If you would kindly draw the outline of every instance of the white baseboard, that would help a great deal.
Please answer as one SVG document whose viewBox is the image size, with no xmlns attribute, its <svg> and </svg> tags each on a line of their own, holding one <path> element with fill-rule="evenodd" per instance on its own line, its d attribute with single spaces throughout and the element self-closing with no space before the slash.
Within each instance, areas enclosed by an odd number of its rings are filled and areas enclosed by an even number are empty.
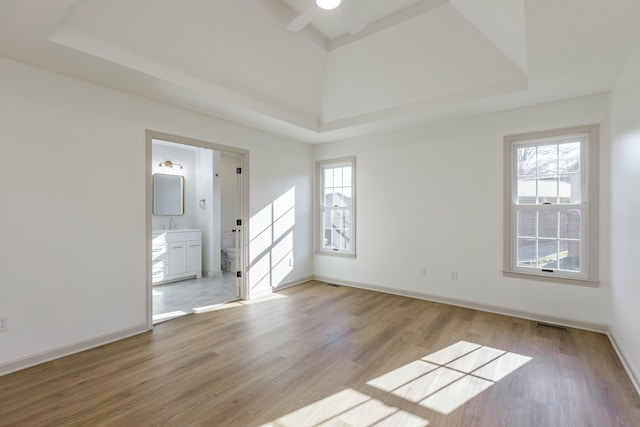
<svg viewBox="0 0 640 427">
<path fill-rule="evenodd" d="M 322 281 L 346 286 L 403 296 L 467 308 L 498 314 L 520 318 L 528 320 L 549 323 L 579 329 L 607 334 L 609 327 L 605 324 L 593 323 L 575 319 L 553 316 L 513 309 L 505 307 L 490 305 L 464 300 L 433 295 L 414 291 L 402 290 L 380 286 L 347 281 L 320 276 L 314 276 L 314 280 Z"/>
<path fill-rule="evenodd" d="M 0 376 L 21 370 L 70 355 L 97 347 L 135 335 L 149 331 L 146 323 L 112 333 L 94 338 L 79 341 L 75 343 L 39 353 L 29 356 L 0 364 Z"/>
<path fill-rule="evenodd" d="M 633 386 L 638 394 L 640 395 L 640 372 L 630 363 L 628 358 L 624 349 L 618 342 L 613 331 L 610 328 L 607 333 L 610 341 L 629 377 Z"/>
</svg>

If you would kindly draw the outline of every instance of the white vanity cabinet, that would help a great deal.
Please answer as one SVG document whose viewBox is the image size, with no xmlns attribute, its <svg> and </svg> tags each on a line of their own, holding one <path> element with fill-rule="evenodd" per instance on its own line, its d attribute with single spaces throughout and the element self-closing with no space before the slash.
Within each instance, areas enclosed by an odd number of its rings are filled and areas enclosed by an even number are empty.
<svg viewBox="0 0 640 427">
<path fill-rule="evenodd" d="M 166 231 L 157 231 L 153 233 L 152 250 L 152 283 L 156 284 L 174 281 L 191 277 L 202 278 L 202 239 L 200 230 L 168 230 Z"/>
</svg>

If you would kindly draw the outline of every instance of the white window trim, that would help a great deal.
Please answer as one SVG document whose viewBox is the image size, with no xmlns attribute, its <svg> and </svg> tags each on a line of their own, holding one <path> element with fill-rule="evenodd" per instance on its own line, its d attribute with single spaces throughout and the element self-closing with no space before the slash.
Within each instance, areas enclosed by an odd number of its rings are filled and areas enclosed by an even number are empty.
<svg viewBox="0 0 640 427">
<path fill-rule="evenodd" d="M 504 276 L 526 279 L 589 286 L 598 286 L 599 282 L 599 188 L 598 184 L 599 176 L 598 160 L 599 132 L 599 124 L 508 136 L 504 137 L 504 239 L 503 270 Z M 582 243 L 584 250 L 584 261 L 585 269 L 580 275 L 566 274 L 558 271 L 552 272 L 545 272 L 540 269 L 528 269 L 516 267 L 516 248 L 515 241 L 516 231 L 515 216 L 517 211 L 514 207 L 515 193 L 516 187 L 514 169 L 514 146 L 520 146 L 528 141 L 537 142 L 546 139 L 560 139 L 565 136 L 578 135 L 586 135 L 586 153 L 580 153 L 587 166 L 587 171 L 583 176 L 583 192 L 588 203 L 580 209 L 587 212 L 587 218 L 582 224 Z M 544 205 L 531 205 L 544 209 Z"/>
<path fill-rule="evenodd" d="M 357 215 L 356 206 L 357 202 L 356 189 L 356 156 L 347 157 L 317 161 L 315 177 L 316 181 L 315 190 L 316 194 L 314 198 L 315 202 L 314 216 L 315 222 L 315 254 L 322 255 L 349 258 L 356 258 L 356 243 Z M 326 167 L 337 167 L 340 166 L 351 166 L 352 170 L 352 195 L 351 220 L 352 224 L 351 235 L 351 248 L 349 251 L 339 250 L 330 250 L 322 247 L 322 241 L 324 233 L 322 219 L 324 180 L 322 169 Z"/>
</svg>

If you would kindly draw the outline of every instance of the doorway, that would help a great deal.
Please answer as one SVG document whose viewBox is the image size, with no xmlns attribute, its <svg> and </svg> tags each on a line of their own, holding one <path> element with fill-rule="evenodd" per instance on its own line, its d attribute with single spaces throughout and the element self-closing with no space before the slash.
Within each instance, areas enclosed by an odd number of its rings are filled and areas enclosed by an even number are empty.
<svg viewBox="0 0 640 427">
<path fill-rule="evenodd" d="M 245 197 L 249 194 L 245 167 L 248 161 L 248 152 L 232 147 L 151 131 L 147 131 L 147 238 L 148 246 L 147 313 L 149 328 L 154 324 L 188 314 L 206 312 L 233 300 L 246 298 L 244 225 L 247 217 Z"/>
</svg>

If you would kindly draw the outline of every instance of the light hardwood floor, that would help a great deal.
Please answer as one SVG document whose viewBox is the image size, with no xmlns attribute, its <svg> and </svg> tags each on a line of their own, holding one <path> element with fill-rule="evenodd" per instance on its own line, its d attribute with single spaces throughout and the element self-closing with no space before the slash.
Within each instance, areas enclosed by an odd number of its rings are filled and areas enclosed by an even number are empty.
<svg viewBox="0 0 640 427">
<path fill-rule="evenodd" d="M 247 304 L 231 303 L 227 308 L 207 313 L 190 315 L 157 325 L 154 331 L 61 359 L 0 378 L 0 426 L 259 426 L 290 427 L 313 426 L 542 426 L 640 426 L 640 401 L 605 335 L 571 329 L 566 332 L 536 326 L 535 322 L 386 294 L 311 282 L 285 290 L 272 298 Z"/>
</svg>

